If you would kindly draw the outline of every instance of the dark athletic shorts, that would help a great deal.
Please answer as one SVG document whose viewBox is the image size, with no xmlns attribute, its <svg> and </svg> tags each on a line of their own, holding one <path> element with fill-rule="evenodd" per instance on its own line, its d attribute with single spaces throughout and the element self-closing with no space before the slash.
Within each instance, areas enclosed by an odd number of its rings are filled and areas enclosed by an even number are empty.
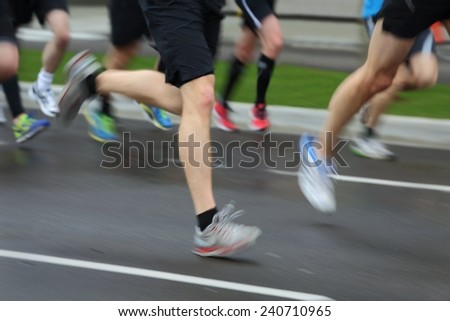
<svg viewBox="0 0 450 321">
<path fill-rule="evenodd" d="M 109 12 L 111 31 L 111 41 L 114 46 L 121 47 L 128 45 L 144 36 L 150 39 L 150 36 L 144 15 L 139 4 L 138 0 L 109 0 L 108 8 Z"/>
<path fill-rule="evenodd" d="M 166 68 L 166 81 L 178 87 L 194 79 L 214 73 L 213 61 L 216 51 L 219 38 L 220 24 L 223 17 L 221 10 L 224 4 L 224 0 L 139 0 L 151 33 L 156 43 L 157 49 Z"/>
<path fill-rule="evenodd" d="M 431 26 L 434 22 L 450 18 L 450 0 L 386 0 L 379 15 L 384 18 L 383 26 L 383 30 L 391 33 L 400 38 L 413 38 L 419 35 L 424 30 Z"/>
<path fill-rule="evenodd" d="M 248 27 L 254 31 L 259 30 L 262 26 L 262 21 L 268 16 L 274 13 L 275 0 L 235 0 L 236 3 L 242 12 L 244 21 L 244 25 Z"/>
<path fill-rule="evenodd" d="M 69 12 L 67 0 L 24 0 L 20 1 L 14 0 L 9 0 L 14 4 L 11 6 L 16 7 L 14 11 L 15 22 L 15 26 L 21 26 L 19 25 L 30 23 L 32 19 L 33 13 L 36 15 L 41 25 L 44 25 L 46 16 L 50 11 L 58 9 L 64 11 L 68 13 Z"/>
<path fill-rule="evenodd" d="M 13 24 L 13 20 L 11 16 L 11 12 L 9 9 L 7 0 L 0 0 L 0 41 L 6 41 L 16 43 L 16 41 L 14 29 Z"/>
<path fill-rule="evenodd" d="M 413 55 L 417 53 L 432 53 L 436 54 L 436 46 L 433 34 L 429 28 L 428 28 L 423 31 L 419 33 L 415 40 L 413 45 L 410 50 L 405 60 L 407 60 Z M 370 17 L 365 19 L 365 23 L 366 27 L 369 37 L 371 37 L 376 21 L 376 17 Z"/>
</svg>

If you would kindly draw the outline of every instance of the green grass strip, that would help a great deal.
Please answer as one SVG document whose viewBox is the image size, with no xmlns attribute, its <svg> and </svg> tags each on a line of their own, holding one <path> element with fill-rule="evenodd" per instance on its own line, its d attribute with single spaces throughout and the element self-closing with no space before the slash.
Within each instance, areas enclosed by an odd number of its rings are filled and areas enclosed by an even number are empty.
<svg viewBox="0 0 450 321">
<path fill-rule="evenodd" d="M 346 77 L 348 73 L 301 67 L 295 65 L 279 64 L 276 68 L 270 85 L 267 100 L 274 105 L 299 106 L 313 108 L 325 109 L 333 92 L 340 82 Z M 388 111 L 388 114 L 446 119 L 450 119 L 450 85 L 438 84 L 432 88 L 424 90 L 400 93 L 397 100 Z M 29 82 L 34 81 L 41 66 L 41 51 L 37 50 L 21 49 L 20 80 Z M 255 64 L 251 64 L 247 69 L 231 100 L 250 103 L 254 101 L 256 86 L 256 76 L 257 72 Z M 136 57 L 129 66 L 130 69 L 150 69 L 154 64 L 156 58 L 141 57 Z M 228 64 L 219 60 L 216 66 L 217 89 L 221 90 L 225 78 Z M 55 76 L 55 83 L 62 84 L 63 79 L 60 67 Z M 68 52 L 65 56 L 63 65 L 74 53 Z M 101 59 L 103 55 L 96 55 Z"/>
</svg>

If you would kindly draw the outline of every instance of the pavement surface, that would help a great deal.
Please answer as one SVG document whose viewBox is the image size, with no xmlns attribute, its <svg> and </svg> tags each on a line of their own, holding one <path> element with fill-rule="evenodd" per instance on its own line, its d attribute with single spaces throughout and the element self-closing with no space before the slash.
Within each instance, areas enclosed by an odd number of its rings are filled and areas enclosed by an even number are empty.
<svg viewBox="0 0 450 321">
<path fill-rule="evenodd" d="M 100 168 L 101 161 L 113 161 L 102 154 L 102 146 L 88 139 L 84 120 L 79 118 L 68 130 L 53 122 L 53 128 L 34 140 L 19 146 L 14 143 L 9 128 L 1 127 L 0 190 L 0 300 L 279 300 L 302 299 L 371 300 L 450 300 L 450 244 L 450 200 L 448 151 L 392 146 L 399 157 L 398 162 L 380 162 L 356 158 L 345 149 L 342 154 L 349 167 L 340 169 L 342 182 L 337 183 L 338 212 L 331 216 L 325 216 L 311 208 L 298 189 L 295 170 L 285 163 L 294 159 L 295 136 L 273 134 L 273 142 L 290 144 L 282 155 L 283 148 L 257 148 L 263 134 L 247 132 L 229 134 L 214 130 L 213 139 L 226 145 L 233 141 L 248 142 L 243 152 L 228 153 L 220 160 L 228 164 L 215 169 L 215 192 L 220 206 L 232 199 L 248 213 L 238 220 L 243 223 L 258 225 L 264 232 L 254 248 L 231 259 L 206 259 L 197 257 L 190 252 L 195 221 L 182 170 L 176 165 L 177 153 L 165 152 L 163 141 L 171 141 L 176 131 L 162 132 L 144 122 L 122 120 L 121 129 L 132 134 L 130 141 L 155 142 L 156 148 L 129 152 L 123 144 L 124 166 L 113 169 Z M 167 168 L 139 167 L 144 156 L 157 161 L 170 160 Z M 251 168 L 245 168 L 256 154 L 262 159 L 268 152 L 274 162 L 259 163 Z M 362 183 L 355 182 L 354 177 L 362 178 Z M 216 280 L 231 282 L 224 285 Z M 248 289 L 248 285 L 261 287 Z"/>
</svg>

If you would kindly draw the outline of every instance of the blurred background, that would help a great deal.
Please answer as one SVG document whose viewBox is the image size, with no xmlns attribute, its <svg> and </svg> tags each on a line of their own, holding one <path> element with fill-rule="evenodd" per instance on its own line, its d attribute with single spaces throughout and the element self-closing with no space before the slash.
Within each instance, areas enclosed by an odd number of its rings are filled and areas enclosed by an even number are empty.
<svg viewBox="0 0 450 321">
<path fill-rule="evenodd" d="M 279 14 L 285 42 L 285 46 L 277 64 L 282 66 L 276 70 L 268 95 L 272 105 L 297 106 L 324 109 L 332 93 L 340 81 L 363 62 L 366 54 L 368 39 L 364 24 L 360 21 L 361 0 L 343 0 L 338 2 L 331 0 L 284 0 L 277 3 L 277 10 Z M 105 1 L 92 1 L 70 0 L 72 40 L 66 60 L 77 51 L 88 48 L 101 57 L 108 47 L 109 23 Z M 450 65 L 447 60 L 447 44 L 438 45 L 438 52 L 442 53 L 439 68 L 439 85 L 425 91 L 400 94 L 399 98 L 387 112 L 391 114 L 413 116 L 423 116 L 437 118 L 450 118 L 450 98 L 443 94 L 447 87 L 440 84 L 450 84 Z M 227 0 L 226 10 L 227 16 L 223 23 L 222 40 L 219 52 L 217 68 L 217 87 L 221 87 L 225 77 L 227 63 L 231 57 L 234 43 L 240 28 L 240 18 L 235 16 L 236 8 L 234 1 Z M 23 49 L 42 49 L 45 43 L 51 36 L 51 31 L 42 29 L 36 20 L 31 25 L 20 28 L 18 35 Z M 256 84 L 254 64 L 249 70 L 234 95 L 233 100 L 250 103 L 254 99 L 252 89 Z M 39 59 L 39 52 L 23 53 L 20 74 L 22 81 L 32 81 L 40 66 L 35 62 Z M 137 58 L 129 68 L 136 69 L 154 65 L 152 60 Z M 141 55 L 145 57 L 156 57 L 156 52 L 148 46 L 142 46 Z M 61 72 L 56 72 L 56 83 L 62 83 Z M 428 105 L 427 109 L 422 108 L 423 103 Z M 282 85 L 277 79 L 283 79 Z"/>
</svg>

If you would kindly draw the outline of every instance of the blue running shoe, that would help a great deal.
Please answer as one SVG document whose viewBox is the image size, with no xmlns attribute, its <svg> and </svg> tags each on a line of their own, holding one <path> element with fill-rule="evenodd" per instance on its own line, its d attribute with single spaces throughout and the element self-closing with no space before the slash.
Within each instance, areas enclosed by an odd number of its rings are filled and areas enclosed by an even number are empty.
<svg viewBox="0 0 450 321">
<path fill-rule="evenodd" d="M 318 157 L 314 148 L 317 142 L 313 136 L 309 135 L 303 135 L 300 140 L 299 145 L 300 157 L 301 161 L 298 174 L 298 182 L 301 190 L 313 207 L 322 212 L 327 213 L 335 212 L 336 208 L 336 203 L 334 191 L 334 183 L 332 177 L 335 173 L 333 166 L 322 161 Z"/>
<path fill-rule="evenodd" d="M 163 130 L 168 130 L 172 128 L 173 124 L 170 118 L 167 113 L 163 110 L 159 108 L 140 103 L 139 107 L 143 110 L 144 114 L 149 121 L 157 127 Z"/>
<path fill-rule="evenodd" d="M 89 129 L 88 133 L 91 138 L 98 142 L 104 143 L 110 141 L 118 141 L 118 135 L 116 127 L 115 120 L 111 117 L 103 113 L 95 111 L 89 108 L 85 108 L 84 113 L 83 113 L 89 125 Z"/>
<path fill-rule="evenodd" d="M 47 129 L 50 125 L 49 121 L 45 119 L 35 119 L 25 113 L 19 115 L 16 124 L 13 125 L 13 130 L 15 138 L 17 143 L 22 143 L 34 137 L 41 132 Z"/>
</svg>

